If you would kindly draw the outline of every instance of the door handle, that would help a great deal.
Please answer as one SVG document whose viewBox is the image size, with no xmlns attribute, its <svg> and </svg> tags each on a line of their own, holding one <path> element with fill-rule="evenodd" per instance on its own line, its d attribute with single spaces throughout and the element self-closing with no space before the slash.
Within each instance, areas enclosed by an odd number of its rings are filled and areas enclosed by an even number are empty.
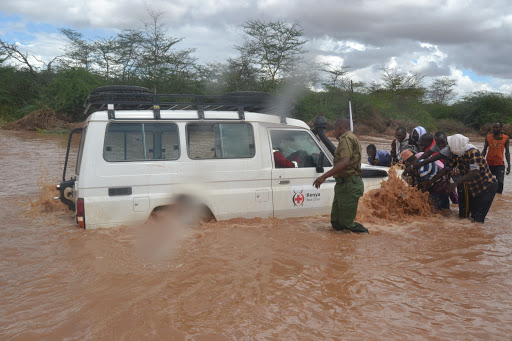
<svg viewBox="0 0 512 341">
<path fill-rule="evenodd" d="M 290 184 L 290 180 L 281 180 L 280 179 L 279 184 Z"/>
</svg>

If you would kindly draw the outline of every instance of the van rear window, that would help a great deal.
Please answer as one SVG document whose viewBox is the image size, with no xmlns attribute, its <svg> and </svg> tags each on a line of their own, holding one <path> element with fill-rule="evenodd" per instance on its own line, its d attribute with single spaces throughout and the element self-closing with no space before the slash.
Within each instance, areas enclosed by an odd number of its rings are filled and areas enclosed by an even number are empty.
<svg viewBox="0 0 512 341">
<path fill-rule="evenodd" d="M 255 149 L 253 129 L 251 125 L 247 123 L 191 123 L 187 125 L 187 132 L 188 154 L 191 159 L 220 159 L 243 158 L 252 158 L 255 154 Z"/>
<path fill-rule="evenodd" d="M 109 162 L 130 161 L 159 160 L 176 160 L 180 157 L 178 129 L 177 125 L 173 123 L 110 123 L 107 127 L 103 151 L 104 159 Z"/>
</svg>

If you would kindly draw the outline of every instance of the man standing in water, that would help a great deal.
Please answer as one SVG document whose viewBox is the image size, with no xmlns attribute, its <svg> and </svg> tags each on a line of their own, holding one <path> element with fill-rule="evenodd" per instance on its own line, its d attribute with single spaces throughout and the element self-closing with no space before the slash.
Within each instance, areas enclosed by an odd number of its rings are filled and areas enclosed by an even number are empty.
<svg viewBox="0 0 512 341">
<path fill-rule="evenodd" d="M 505 170 L 504 159 L 504 150 L 507 163 L 506 175 L 510 174 L 510 167 L 509 137 L 502 132 L 503 126 L 501 122 L 493 123 L 493 134 L 487 135 L 483 149 L 482 156 L 485 157 L 491 172 L 496 178 L 498 182 L 498 188 L 497 193 L 502 194 L 504 185 Z M 489 147 L 489 152 L 487 155 L 487 150 Z"/>
<path fill-rule="evenodd" d="M 339 140 L 334 156 L 334 164 L 333 168 L 316 179 L 313 184 L 318 189 L 327 178 L 333 176 L 336 180 L 336 184 L 334 189 L 335 193 L 331 211 L 331 224 L 334 229 L 338 231 L 346 230 L 357 233 L 369 233 L 367 229 L 362 225 L 354 221 L 357 213 L 357 209 L 359 198 L 364 194 L 364 185 L 362 180 L 361 159 L 361 145 L 356 137 L 350 129 L 350 120 L 340 118 L 334 124 L 334 137 Z"/>
</svg>

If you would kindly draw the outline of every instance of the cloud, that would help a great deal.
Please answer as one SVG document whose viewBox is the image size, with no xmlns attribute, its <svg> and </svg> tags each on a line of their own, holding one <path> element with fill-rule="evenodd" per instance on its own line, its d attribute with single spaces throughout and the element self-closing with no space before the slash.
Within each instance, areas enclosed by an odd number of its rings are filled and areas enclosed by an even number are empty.
<svg viewBox="0 0 512 341">
<path fill-rule="evenodd" d="M 423 74 L 427 83 L 437 76 L 457 78 L 459 92 L 486 89 L 511 93 L 512 81 L 512 39 L 512 4 L 511 0 L 479 1 L 435 0 L 371 0 L 349 1 L 327 0 L 237 0 L 146 0 L 147 6 L 162 14 L 170 36 L 184 38 L 178 48 L 194 48 L 200 62 L 223 62 L 238 55 L 233 46 L 242 42 L 243 32 L 240 26 L 248 20 L 301 22 L 307 42 L 306 49 L 319 60 L 338 66 L 343 63 L 355 80 L 368 82 L 380 80 L 380 68 L 393 65 L 405 72 L 415 72 Z M 62 39 L 56 34 L 59 27 L 69 27 L 93 37 L 97 35 L 114 35 L 123 28 L 141 28 L 148 17 L 144 0 L 95 0 L 72 2 L 60 0 L 3 0 L 0 5 L 0 39 L 17 40 L 28 46 L 44 45 L 52 48 L 35 50 L 50 57 L 55 56 Z M 464 74 L 464 70 L 472 70 L 478 79 Z"/>
</svg>

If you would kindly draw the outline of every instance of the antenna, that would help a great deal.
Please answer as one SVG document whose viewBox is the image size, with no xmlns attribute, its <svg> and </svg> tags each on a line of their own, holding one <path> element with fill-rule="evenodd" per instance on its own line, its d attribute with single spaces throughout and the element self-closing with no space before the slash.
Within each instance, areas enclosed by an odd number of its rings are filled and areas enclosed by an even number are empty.
<svg viewBox="0 0 512 341">
<path fill-rule="evenodd" d="M 350 123 L 350 128 L 352 132 L 353 130 L 353 123 L 352 112 L 351 101 L 349 101 L 349 107 Z"/>
</svg>

